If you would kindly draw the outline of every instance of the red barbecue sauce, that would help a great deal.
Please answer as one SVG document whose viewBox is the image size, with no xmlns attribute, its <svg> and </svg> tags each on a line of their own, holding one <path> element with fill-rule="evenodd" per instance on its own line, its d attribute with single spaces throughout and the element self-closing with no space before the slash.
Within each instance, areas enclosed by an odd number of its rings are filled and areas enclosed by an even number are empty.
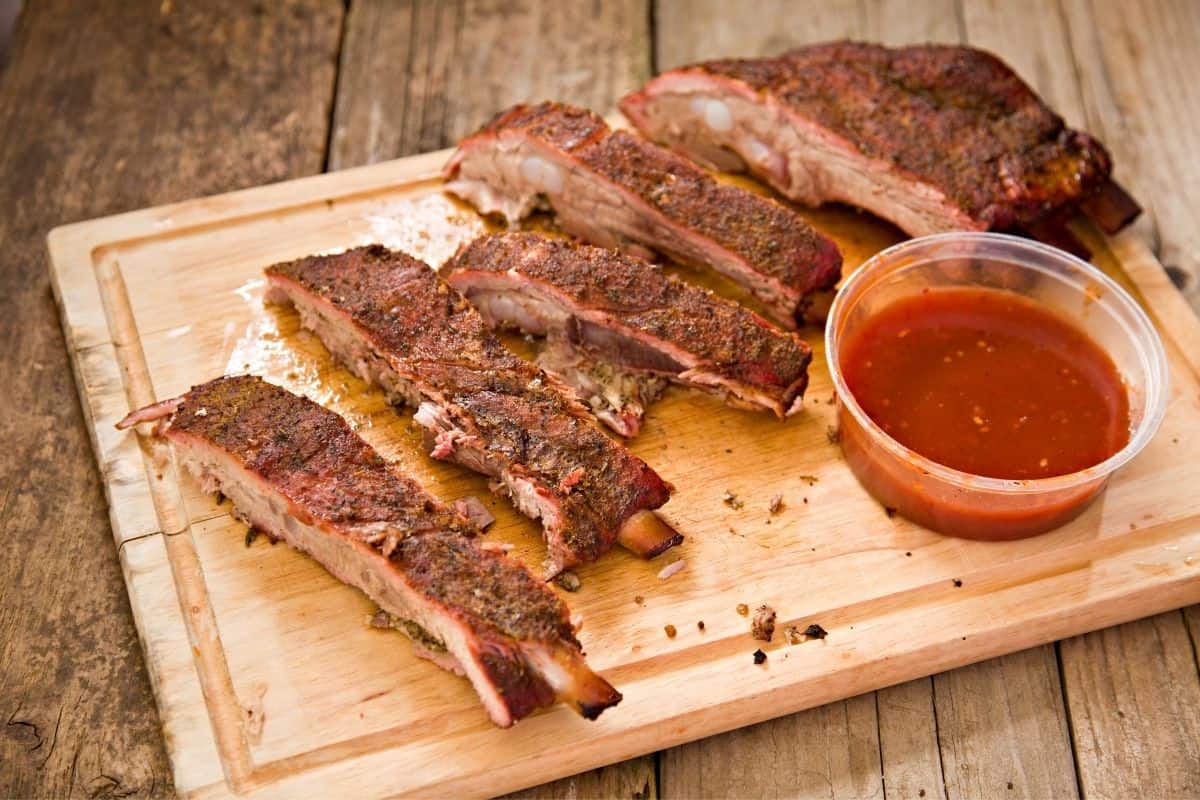
<svg viewBox="0 0 1200 800">
<path fill-rule="evenodd" d="M 864 412 L 891 437 L 928 459 L 960 471 L 993 478 L 1027 480 L 1068 474 L 1098 464 L 1120 450 L 1129 439 L 1130 414 L 1127 391 L 1111 358 L 1083 331 L 1042 305 L 1014 293 L 984 288 L 931 289 L 894 303 L 868 318 L 845 342 L 840 361 L 847 385 Z"/>
</svg>

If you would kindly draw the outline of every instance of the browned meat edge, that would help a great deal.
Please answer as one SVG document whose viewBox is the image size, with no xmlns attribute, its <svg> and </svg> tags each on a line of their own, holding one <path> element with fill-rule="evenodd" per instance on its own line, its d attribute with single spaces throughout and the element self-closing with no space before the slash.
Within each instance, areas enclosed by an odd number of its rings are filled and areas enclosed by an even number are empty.
<svg viewBox="0 0 1200 800">
<path fill-rule="evenodd" d="M 780 324 L 795 328 L 815 293 L 832 290 L 840 277 L 841 255 L 834 243 L 820 234 L 791 209 L 745 189 L 720 183 L 693 163 L 626 131 L 612 131 L 594 112 L 555 103 L 515 107 L 499 114 L 478 132 L 463 141 L 445 169 L 449 190 L 475 204 L 483 213 L 500 213 L 513 222 L 525 216 L 542 200 L 554 209 L 563 228 L 597 245 L 619 247 L 643 256 L 655 250 L 683 263 L 713 268 L 749 289 Z"/>
<path fill-rule="evenodd" d="M 495 724 L 504 727 L 559 699 L 571 703 L 588 719 L 620 701 L 622 695 L 587 667 L 563 600 L 516 561 L 476 545 L 469 521 L 440 503 L 371 448 L 337 414 L 254 376 L 225 377 L 194 387 L 183 396 L 132 412 L 117 428 L 158 420 L 154 433 L 171 441 L 177 456 L 208 490 L 220 490 L 233 501 L 239 515 L 252 525 L 312 555 L 339 579 L 362 590 L 387 612 L 405 621 L 420 654 L 470 679 Z"/>
<path fill-rule="evenodd" d="M 682 538 L 651 511 L 667 501 L 672 490 L 649 466 L 596 428 L 589 412 L 549 375 L 506 349 L 471 305 L 421 261 L 378 245 L 327 256 L 314 256 L 269 267 L 266 271 L 271 289 L 269 300 L 296 304 L 305 325 L 314 331 L 338 358 L 361 377 L 382 386 L 393 400 L 416 407 L 415 421 L 426 429 L 432 457 L 454 461 L 492 477 L 505 489 L 519 511 L 542 521 L 551 573 L 599 557 L 618 541 L 646 558 L 680 542 Z"/>
<path fill-rule="evenodd" d="M 685 385 L 718 394 L 737 407 L 771 411 L 780 417 L 800 409 L 812 350 L 795 333 L 784 333 L 737 304 L 679 280 L 639 258 L 536 233 L 505 233 L 483 236 L 464 246 L 442 269 L 443 276 L 472 302 L 490 322 L 536 334 L 562 336 L 587 353 L 626 371 L 667 377 Z"/>
<path fill-rule="evenodd" d="M 832 200 L 859 204 L 916 235 L 953 229 L 988 229 L 1047 233 L 1070 247 L 1074 241 L 1061 221 L 1079 206 L 1111 234 L 1132 220 L 1141 209 L 1112 179 L 1110 155 L 1096 139 L 1069 128 L 1007 65 L 990 53 L 968 47 L 927 45 L 893 48 L 853 41 L 808 46 L 775 58 L 718 60 L 670 70 L 624 98 L 620 107 L 642 133 L 723 170 L 747 168 L 787 196 L 813 205 Z"/>
</svg>

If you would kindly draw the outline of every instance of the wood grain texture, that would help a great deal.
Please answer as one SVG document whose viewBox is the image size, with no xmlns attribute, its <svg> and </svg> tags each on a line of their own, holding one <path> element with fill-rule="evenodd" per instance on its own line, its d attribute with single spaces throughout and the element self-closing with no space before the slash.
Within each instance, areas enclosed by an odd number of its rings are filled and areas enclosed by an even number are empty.
<svg viewBox="0 0 1200 800">
<path fill-rule="evenodd" d="M 244 3 L 173 4 L 156 1 L 139 3 L 29 2 L 17 25 L 10 60 L 0 76 L 0 194 L 0 237 L 7 250 L 0 288 L 6 303 L 0 356 L 6 389 L 0 394 L 0 484 L 5 512 L 0 525 L 10 557 L 0 560 L 0 783 L 2 796 L 160 797 L 171 793 L 171 775 L 112 540 L 102 495 L 47 278 L 43 239 L 50 228 L 63 222 L 319 170 L 330 102 L 339 2 L 271 3 L 255 12 Z"/>
<path fill-rule="evenodd" d="M 945 791 L 931 678 L 923 678 L 880 690 L 876 694 L 881 759 L 886 796 L 893 798 L 929 798 L 944 797 Z"/>
<path fill-rule="evenodd" d="M 348 16 L 329 164 L 332 170 L 445 147 L 478 127 L 497 111 L 517 102 L 557 99 L 607 111 L 621 94 L 636 87 L 650 75 L 649 5 L 642 0 L 561 3 L 554 0 L 462 0 L 458 2 L 363 0 L 352 3 Z"/>
<path fill-rule="evenodd" d="M 781 797 L 829 800 L 864 800 L 884 797 L 875 698 L 870 693 L 668 750 L 661 754 L 662 793 L 665 798 Z"/>
<path fill-rule="evenodd" d="M 651 755 L 628 760 L 506 795 L 509 800 L 586 800 L 590 798 L 620 798 L 624 800 L 650 800 L 659 796 L 656 774 L 656 757 Z"/>
<path fill-rule="evenodd" d="M 1200 148 L 1200 92 L 1196 92 L 1193 77 L 1200 73 L 1200 50 L 1195 46 L 1200 28 L 1200 4 L 1186 0 L 1140 0 L 1115 6 L 1105 0 L 1058 0 L 1087 116 L 1087 126 L 1101 136 L 1114 154 L 1117 175 L 1147 210 L 1138 228 L 1194 308 L 1200 308 L 1200 232 L 1195 224 L 1195 209 L 1200 201 L 1200 161 L 1195 157 Z"/>
<path fill-rule="evenodd" d="M 1200 797 L 1200 685 L 1192 642 L 1182 614 L 1174 612 L 1070 639 L 1061 643 L 1065 684 L 1083 791 L 1088 798 L 1120 798 L 1140 796 Z"/>
<path fill-rule="evenodd" d="M 937 675 L 933 679 L 936 714 L 948 798 L 991 798 L 999 796 L 1034 800 L 1077 797 L 1074 771 L 1054 645 L 1046 645 Z"/>
<path fill-rule="evenodd" d="M 1193 605 L 1183 610 L 1184 621 L 1187 626 L 1193 650 L 1197 663 L 1198 670 L 1200 670 L 1200 606 Z"/>
<path fill-rule="evenodd" d="M 655 4 L 656 68 L 660 72 L 691 62 L 727 56 L 755 56 L 780 53 L 792 47 L 839 38 L 868 38 L 890 44 L 901 44 L 934 40 L 957 41 L 961 36 L 956 0 L 926 0 L 917 4 L 898 0 L 837 0 L 799 4 L 785 0 L 662 0 Z"/>
</svg>

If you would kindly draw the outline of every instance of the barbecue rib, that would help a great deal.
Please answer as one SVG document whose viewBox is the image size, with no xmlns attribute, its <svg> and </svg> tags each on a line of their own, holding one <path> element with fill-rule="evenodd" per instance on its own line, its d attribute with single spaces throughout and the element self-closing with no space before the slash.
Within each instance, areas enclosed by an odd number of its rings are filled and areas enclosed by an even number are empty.
<svg viewBox="0 0 1200 800">
<path fill-rule="evenodd" d="M 617 541 L 646 558 L 681 542 L 681 536 L 651 512 L 667 501 L 672 490 L 650 467 L 592 425 L 591 416 L 566 387 L 504 347 L 475 309 L 422 261 L 380 246 L 369 246 L 334 255 L 310 257 L 268 267 L 269 301 L 295 304 L 304 323 L 357 375 L 382 387 L 393 401 L 413 405 L 433 457 L 450 460 L 490 476 L 506 489 L 518 511 L 542 521 L 551 573 L 600 557 Z"/>
<path fill-rule="evenodd" d="M 832 289 L 840 276 L 841 256 L 835 244 L 817 232 L 790 208 L 741 188 L 721 184 L 695 165 L 626 131 L 612 131 L 600 117 L 587 110 L 550 103 L 533 106 L 516 106 L 502 113 L 462 143 L 444 169 L 449 191 L 473 203 L 483 213 L 500 213 L 511 223 L 528 215 L 543 200 L 551 206 L 565 230 L 598 245 L 621 248 L 645 257 L 655 250 L 683 263 L 712 267 L 750 290 L 782 325 L 794 329 L 812 300 L 811 294 Z"/>
<path fill-rule="evenodd" d="M 536 233 L 506 233 L 483 236 L 464 246 L 442 269 L 442 275 L 494 324 L 564 339 L 587 354 L 628 373 L 665 377 L 687 386 L 717 394 L 734 407 L 771 411 L 781 418 L 800 409 L 812 350 L 796 334 L 783 332 L 737 304 L 668 275 L 639 258 Z"/>
<path fill-rule="evenodd" d="M 621 695 L 587 667 L 563 601 L 518 562 L 476 545 L 472 523 L 436 500 L 379 455 L 335 413 L 253 376 L 224 377 L 196 387 L 184 395 L 131 413 L 117 427 L 159 420 L 154 432 L 170 441 L 178 459 L 210 491 L 220 491 L 232 500 L 239 518 L 311 555 L 340 580 L 365 592 L 412 638 L 418 654 L 471 680 L 494 724 L 504 727 L 557 700 L 570 703 L 589 720 L 621 700 Z"/>
<path fill-rule="evenodd" d="M 927 45 L 893 48 L 850 41 L 805 47 L 776 58 L 713 61 L 667 71 L 621 101 L 621 110 L 643 134 L 718 170 L 752 172 L 789 198 L 811 205 L 839 201 L 861 206 L 915 236 L 950 230 L 1013 230 L 1071 241 L 1064 222 L 1080 206 L 1110 233 L 1134 219 L 1141 209 L 1110 179 L 1111 161 L 1103 146 L 1086 134 L 1069 129 L 1007 65 L 989 53 L 967 47 Z"/>
</svg>

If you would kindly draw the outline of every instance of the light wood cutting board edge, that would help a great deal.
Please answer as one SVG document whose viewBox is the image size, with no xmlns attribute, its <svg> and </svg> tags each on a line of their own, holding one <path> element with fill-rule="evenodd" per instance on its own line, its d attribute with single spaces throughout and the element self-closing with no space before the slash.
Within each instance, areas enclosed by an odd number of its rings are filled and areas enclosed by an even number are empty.
<svg viewBox="0 0 1200 800">
<path fill-rule="evenodd" d="M 397 790 L 384 767 L 389 749 L 255 767 L 245 745 L 241 709 L 231 691 L 219 635 L 205 599 L 202 571 L 184 521 L 179 518 L 175 477 L 162 472 L 163 454 L 135 437 L 117 434 L 112 426 L 128 409 L 157 399 L 144 365 L 137 334 L 112 252 L 131 242 L 262 216 L 296 206 L 382 191 L 398 183 L 433 181 L 449 150 L 55 228 L 48 237 L 52 281 L 91 438 L 101 470 L 129 594 L 181 793 L 211 796 L 250 792 L 267 796 L 352 788 L 361 792 L 388 793 Z M 1092 576 L 1079 603 L 1067 614 L 1037 606 L 1044 580 L 1065 580 L 1059 573 L 1011 587 L 1000 581 L 978 599 L 992 610 L 991 619 L 969 631 L 972 649 L 915 640 L 898 644 L 881 658 L 858 658 L 848 669 L 802 687 L 765 683 L 754 699 L 720 704 L 666 721 L 653 721 L 582 742 L 567 759 L 527 758 L 490 771 L 422 786 L 417 790 L 483 795 L 504 792 L 931 673 L 1200 601 L 1200 583 L 1194 574 L 1150 577 L 1137 570 L 1140 547 L 1112 554 L 1104 588 Z M 1200 323 L 1144 243 L 1128 231 L 1106 241 L 1167 341 L 1192 371 L 1200 375 Z M 1200 531 L 1166 530 L 1146 543 L 1156 547 L 1165 536 L 1200 541 Z"/>
</svg>

